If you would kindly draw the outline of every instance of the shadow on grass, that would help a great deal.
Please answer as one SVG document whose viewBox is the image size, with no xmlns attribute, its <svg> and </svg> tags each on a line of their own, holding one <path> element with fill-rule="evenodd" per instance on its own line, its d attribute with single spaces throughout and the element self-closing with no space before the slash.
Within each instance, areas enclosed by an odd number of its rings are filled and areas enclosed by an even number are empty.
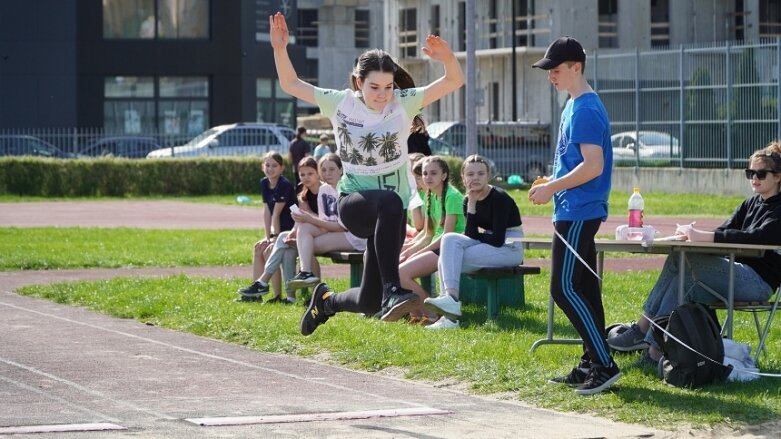
<svg viewBox="0 0 781 439">
<path fill-rule="evenodd" d="M 750 424 L 778 418 L 779 414 L 770 407 L 752 402 L 759 394 L 767 392 L 767 388 L 761 389 L 757 386 L 746 386 L 742 383 L 733 383 L 713 385 L 698 389 L 673 389 L 667 390 L 650 388 L 646 386 L 638 386 L 619 383 L 621 391 L 616 391 L 615 395 L 622 399 L 625 403 L 647 404 L 662 407 L 671 412 L 682 412 L 691 416 L 705 418 L 711 415 L 720 416 L 725 413 L 729 413 L 729 420 Z"/>
<path fill-rule="evenodd" d="M 527 304 L 520 308 L 501 307 L 497 318 L 493 323 L 494 330 L 504 332 L 514 332 L 519 330 L 533 334 L 538 334 L 542 337 L 547 334 L 547 305 L 544 307 L 531 304 Z M 476 305 L 464 307 L 461 322 L 466 325 L 473 326 L 486 326 L 489 322 L 485 306 Z M 573 326 L 567 321 L 561 322 L 554 319 L 553 332 L 556 338 L 574 338 L 579 336 Z M 555 310 L 560 314 L 561 310 Z"/>
</svg>

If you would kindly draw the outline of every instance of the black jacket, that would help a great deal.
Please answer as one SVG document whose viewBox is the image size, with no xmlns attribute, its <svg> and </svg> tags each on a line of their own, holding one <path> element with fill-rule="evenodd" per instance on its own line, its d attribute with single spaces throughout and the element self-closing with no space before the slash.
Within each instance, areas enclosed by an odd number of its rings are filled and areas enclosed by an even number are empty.
<svg viewBox="0 0 781 439">
<path fill-rule="evenodd" d="M 743 201 L 730 218 L 715 230 L 714 241 L 718 243 L 735 243 L 769 245 L 781 245 L 781 193 L 764 200 L 756 194 Z M 781 254 L 774 252 L 766 252 L 762 258 L 736 258 L 737 261 L 748 265 L 758 273 L 772 288 L 777 289 L 781 283 Z"/>
</svg>

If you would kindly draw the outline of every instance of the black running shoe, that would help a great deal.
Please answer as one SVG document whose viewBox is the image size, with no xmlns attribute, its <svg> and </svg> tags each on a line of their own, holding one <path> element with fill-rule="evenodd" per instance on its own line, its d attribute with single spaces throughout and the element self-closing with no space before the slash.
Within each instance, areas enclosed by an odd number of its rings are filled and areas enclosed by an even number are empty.
<svg viewBox="0 0 781 439">
<path fill-rule="evenodd" d="M 592 366 L 584 383 L 574 391 L 581 395 L 590 395 L 595 394 L 607 389 L 611 386 L 621 377 L 621 373 L 617 365 L 613 362 L 610 366 Z"/>
<path fill-rule="evenodd" d="M 280 296 L 276 296 L 266 301 L 267 304 L 281 304 L 285 305 L 294 304 L 296 299 L 292 299 L 287 297 L 284 298 Z"/>
<path fill-rule="evenodd" d="M 567 385 L 571 387 L 579 387 L 585 382 L 591 367 L 589 360 L 583 357 L 577 367 L 573 368 L 569 374 L 562 376 L 552 378 L 548 380 L 548 384 L 560 384 Z"/>
<path fill-rule="evenodd" d="M 390 289 L 382 306 L 380 320 L 388 322 L 398 321 L 406 315 L 415 310 L 419 302 L 419 297 L 413 292 L 393 285 Z"/>
<path fill-rule="evenodd" d="M 324 309 L 325 301 L 333 292 L 325 283 L 321 283 L 313 290 L 311 301 L 300 322 L 300 330 L 303 336 L 307 336 L 313 333 L 318 326 L 326 322 L 329 317 Z"/>
<path fill-rule="evenodd" d="M 246 287 L 238 289 L 237 292 L 239 294 L 243 297 L 255 298 L 259 298 L 269 292 L 269 285 L 263 286 L 257 281 L 253 282 L 253 283 Z"/>
</svg>

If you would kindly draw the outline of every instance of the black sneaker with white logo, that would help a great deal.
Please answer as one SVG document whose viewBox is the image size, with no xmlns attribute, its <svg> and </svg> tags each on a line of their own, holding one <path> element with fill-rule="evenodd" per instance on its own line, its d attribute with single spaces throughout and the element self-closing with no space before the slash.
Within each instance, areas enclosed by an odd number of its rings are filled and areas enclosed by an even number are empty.
<svg viewBox="0 0 781 439">
<path fill-rule="evenodd" d="M 287 287 L 292 290 L 296 289 L 309 288 L 316 286 L 320 282 L 320 278 L 313 273 L 304 271 L 300 271 L 296 276 L 287 281 Z"/>
<path fill-rule="evenodd" d="M 592 366 L 584 383 L 574 391 L 581 395 L 592 395 L 604 391 L 614 384 L 621 376 L 621 372 L 615 362 L 612 362 L 610 366 L 600 366 L 592 365 Z"/>
<path fill-rule="evenodd" d="M 579 387 L 585 382 L 591 367 L 589 359 L 582 358 L 578 366 L 572 369 L 570 373 L 566 375 L 552 378 L 548 380 L 549 384 L 567 385 L 571 387 Z"/>
<path fill-rule="evenodd" d="M 268 294 L 269 290 L 269 285 L 264 286 L 260 284 L 260 282 L 256 281 L 246 287 L 238 289 L 236 292 L 244 298 L 256 299 L 260 299 L 262 295 Z"/>
<path fill-rule="evenodd" d="M 414 292 L 407 290 L 395 285 L 389 285 L 384 289 L 386 290 L 385 299 L 382 305 L 380 320 L 387 322 L 398 321 L 406 315 L 415 310 L 419 302 L 419 298 Z"/>
<path fill-rule="evenodd" d="M 301 320 L 300 325 L 300 330 L 303 336 L 307 336 L 313 333 L 318 326 L 326 322 L 330 316 L 326 313 L 325 306 L 325 300 L 334 292 L 324 283 L 320 283 L 313 292 L 310 303 Z"/>
</svg>

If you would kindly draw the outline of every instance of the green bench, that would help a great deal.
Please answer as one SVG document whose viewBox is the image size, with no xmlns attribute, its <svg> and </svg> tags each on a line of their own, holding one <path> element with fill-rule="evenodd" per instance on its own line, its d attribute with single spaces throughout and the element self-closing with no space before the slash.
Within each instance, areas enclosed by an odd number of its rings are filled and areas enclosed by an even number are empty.
<svg viewBox="0 0 781 439">
<path fill-rule="evenodd" d="M 488 319 L 496 320 L 500 306 L 519 308 L 525 305 L 524 275 L 540 274 L 540 267 L 520 265 L 514 267 L 488 268 L 482 269 L 474 273 L 461 275 L 460 300 L 465 303 L 485 304 L 487 308 Z M 326 255 L 335 263 L 350 264 L 350 287 L 360 286 L 363 269 L 363 253 L 353 252 L 331 252 Z M 432 280 L 433 276 L 420 277 L 421 287 L 433 294 L 435 285 Z"/>
<path fill-rule="evenodd" d="M 519 308 L 525 306 L 525 295 L 524 276 L 541 273 L 540 267 L 534 266 L 519 265 L 519 266 L 495 268 L 484 268 L 472 273 L 462 275 L 459 290 L 460 300 L 464 303 L 486 304 L 488 320 L 496 320 L 500 306 Z"/>
</svg>

